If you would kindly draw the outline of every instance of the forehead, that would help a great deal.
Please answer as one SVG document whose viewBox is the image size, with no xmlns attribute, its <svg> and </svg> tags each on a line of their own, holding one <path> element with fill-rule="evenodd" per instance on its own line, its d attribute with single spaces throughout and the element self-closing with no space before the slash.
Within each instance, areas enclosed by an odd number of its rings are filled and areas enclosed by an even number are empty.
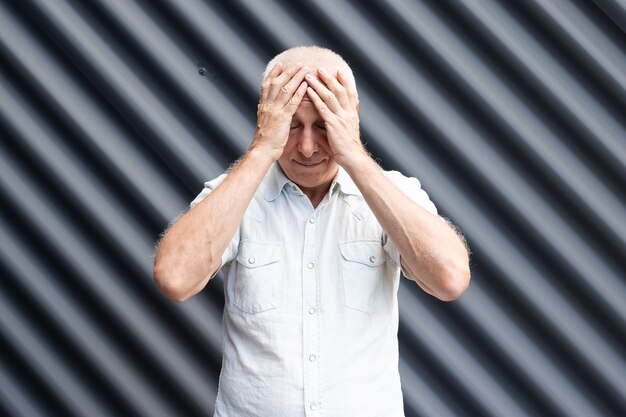
<svg viewBox="0 0 626 417">
<path fill-rule="evenodd" d="M 322 119 L 313 102 L 305 95 L 305 99 L 303 99 L 295 113 L 294 112 L 293 118 L 303 120 L 317 120 Z"/>
</svg>

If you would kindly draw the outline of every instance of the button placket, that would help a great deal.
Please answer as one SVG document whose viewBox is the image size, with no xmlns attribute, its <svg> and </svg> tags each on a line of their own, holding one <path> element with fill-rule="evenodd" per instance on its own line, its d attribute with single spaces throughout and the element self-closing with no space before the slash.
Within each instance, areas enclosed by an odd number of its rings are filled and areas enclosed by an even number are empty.
<svg viewBox="0 0 626 417">
<path fill-rule="evenodd" d="M 317 232 L 315 213 L 307 220 L 304 237 L 304 251 L 302 261 L 302 276 L 303 336 L 304 396 L 305 404 L 308 404 L 306 415 L 318 415 L 320 408 L 320 377 L 319 362 L 317 354 L 319 350 L 319 341 L 320 317 L 317 313 L 318 299 L 318 278 L 316 260 Z"/>
</svg>

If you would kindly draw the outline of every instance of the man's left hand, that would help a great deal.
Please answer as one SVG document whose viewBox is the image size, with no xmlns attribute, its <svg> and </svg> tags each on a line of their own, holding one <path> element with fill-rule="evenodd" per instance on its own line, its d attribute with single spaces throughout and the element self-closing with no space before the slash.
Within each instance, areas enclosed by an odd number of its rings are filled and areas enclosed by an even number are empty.
<svg viewBox="0 0 626 417">
<path fill-rule="evenodd" d="M 358 100 L 355 88 L 341 71 L 337 71 L 336 77 L 330 74 L 322 68 L 317 68 L 318 79 L 310 73 L 305 78 L 308 85 L 307 94 L 324 120 L 329 145 L 337 163 L 345 167 L 360 157 L 367 154 L 362 144 L 360 137 L 358 110 Z"/>
</svg>

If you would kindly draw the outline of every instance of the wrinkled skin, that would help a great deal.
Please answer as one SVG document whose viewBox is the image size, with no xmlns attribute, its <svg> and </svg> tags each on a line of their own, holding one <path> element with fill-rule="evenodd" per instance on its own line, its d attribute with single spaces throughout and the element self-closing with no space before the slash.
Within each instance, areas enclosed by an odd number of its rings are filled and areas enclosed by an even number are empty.
<svg viewBox="0 0 626 417">
<path fill-rule="evenodd" d="M 315 72 L 299 65 L 287 67 L 280 63 L 272 69 L 263 83 L 261 97 L 258 108 L 258 123 L 253 146 L 263 146 L 270 151 L 288 177 L 297 184 L 313 200 L 319 200 L 319 196 L 326 192 L 340 165 L 349 163 L 351 159 L 365 153 L 359 134 L 358 101 L 355 89 L 339 70 L 334 76 L 320 66 Z"/>
</svg>

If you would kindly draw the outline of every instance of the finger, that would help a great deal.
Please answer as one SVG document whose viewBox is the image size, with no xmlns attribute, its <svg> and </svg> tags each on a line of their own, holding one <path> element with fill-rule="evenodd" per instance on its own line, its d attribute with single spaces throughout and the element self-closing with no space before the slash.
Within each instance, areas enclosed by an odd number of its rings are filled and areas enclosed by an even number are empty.
<svg viewBox="0 0 626 417">
<path fill-rule="evenodd" d="M 268 99 L 271 101 L 275 101 L 282 89 L 293 76 L 301 69 L 303 65 L 299 63 L 293 66 L 287 68 L 270 82 L 270 86 L 268 94 Z"/>
<path fill-rule="evenodd" d="M 331 91 L 317 78 L 311 74 L 307 74 L 305 78 L 310 87 L 314 90 L 317 96 L 324 102 L 325 106 L 333 112 L 337 113 L 342 110 L 341 106 L 338 101 L 336 95 Z"/>
<path fill-rule="evenodd" d="M 284 65 L 280 62 L 272 68 L 263 81 L 261 87 L 261 101 L 267 100 L 268 95 L 271 83 L 271 81 L 279 75 L 284 69 Z"/>
<path fill-rule="evenodd" d="M 358 103 L 358 99 L 357 95 L 356 88 L 353 84 L 348 78 L 342 71 L 337 71 L 337 79 L 342 85 L 346 89 L 350 103 L 351 107 L 355 109 Z"/>
<path fill-rule="evenodd" d="M 311 100 L 321 116 L 326 122 L 330 116 L 334 114 L 329 108 L 327 104 L 322 99 L 314 89 L 310 87 L 307 87 L 306 93 Z"/>
<path fill-rule="evenodd" d="M 347 89 L 333 76 L 327 72 L 324 68 L 320 67 L 318 71 L 320 78 L 326 85 L 329 90 L 334 94 L 340 104 L 344 109 L 348 109 L 350 104 L 349 98 L 347 93 Z"/>
<path fill-rule="evenodd" d="M 285 85 L 281 87 L 280 92 L 276 100 L 276 103 L 284 106 L 293 96 L 303 81 L 306 74 L 307 74 L 308 70 L 306 67 L 302 67 Z"/>
<path fill-rule="evenodd" d="M 307 90 L 307 82 L 301 82 L 293 95 L 287 102 L 284 109 L 288 109 L 290 115 L 294 114 L 302 101 L 305 94 Z"/>
</svg>

